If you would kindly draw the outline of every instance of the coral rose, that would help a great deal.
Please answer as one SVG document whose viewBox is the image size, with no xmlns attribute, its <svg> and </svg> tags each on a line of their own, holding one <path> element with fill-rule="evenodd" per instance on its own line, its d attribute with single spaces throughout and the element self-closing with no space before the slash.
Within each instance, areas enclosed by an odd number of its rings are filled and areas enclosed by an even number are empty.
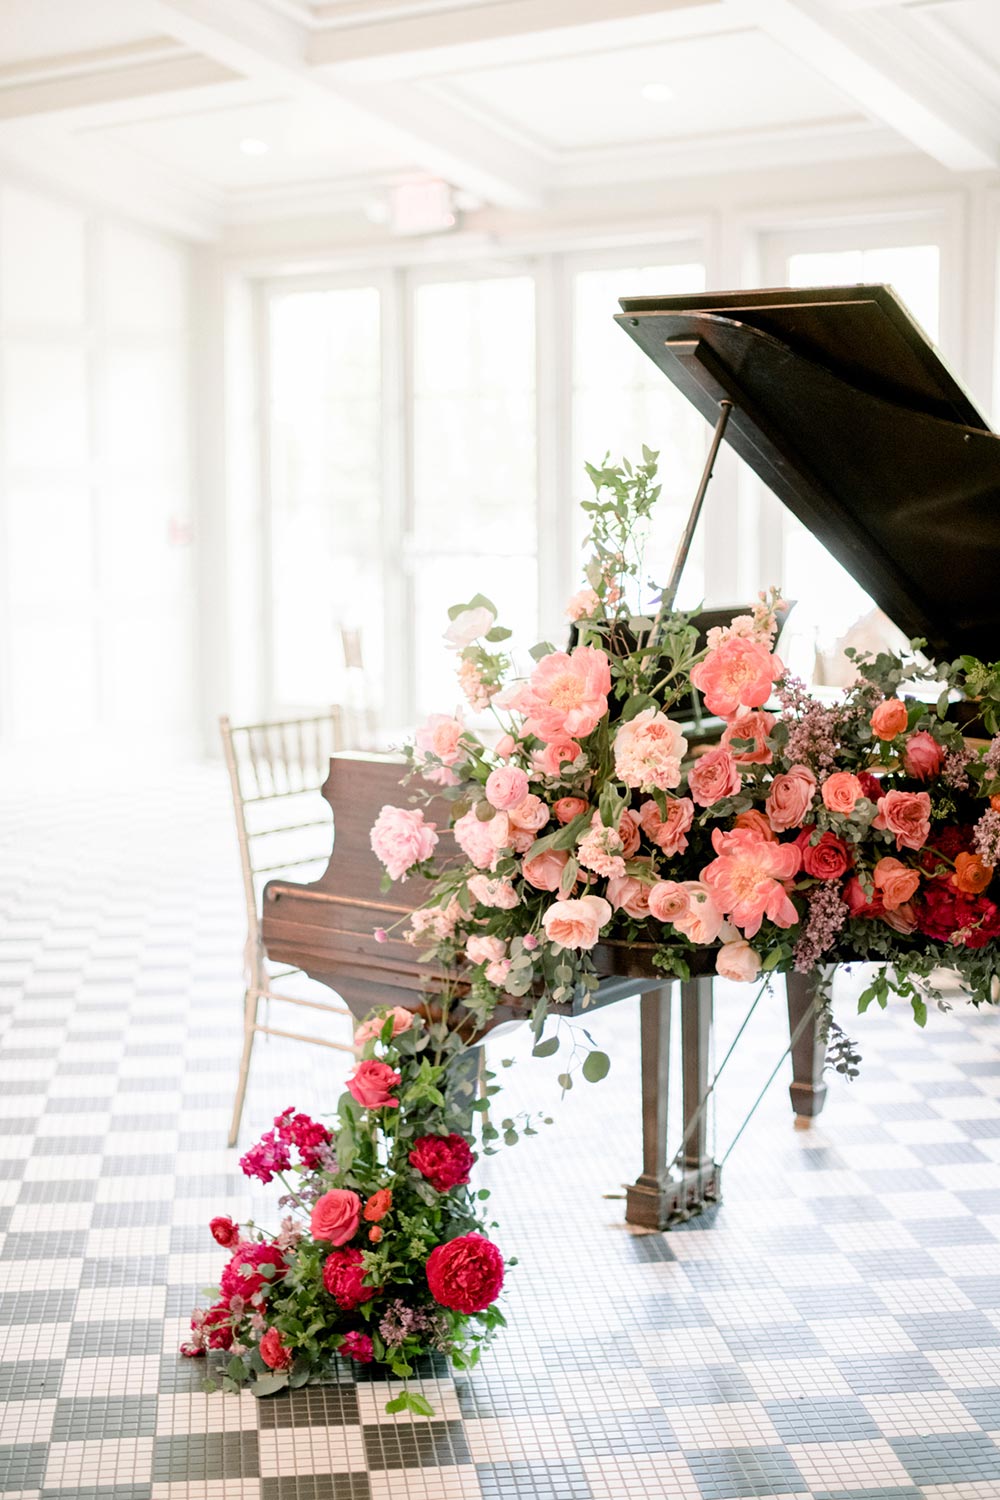
<svg viewBox="0 0 1000 1500">
<path fill-rule="evenodd" d="M 614 741 L 615 773 L 626 786 L 646 791 L 671 789 L 679 784 L 681 776 L 681 760 L 687 749 L 687 741 L 679 725 L 654 708 L 647 708 L 618 728 Z"/>
<path fill-rule="evenodd" d="M 737 982 L 752 982 L 760 972 L 761 964 L 760 957 L 745 940 L 736 940 L 722 944 L 716 955 L 716 971 L 722 978 Z"/>
<path fill-rule="evenodd" d="M 288 1369 L 293 1361 L 293 1351 L 284 1345 L 279 1330 L 272 1327 L 266 1331 L 260 1341 L 259 1348 L 261 1359 L 271 1369 L 277 1371 Z"/>
<path fill-rule="evenodd" d="M 379 1189 L 369 1197 L 364 1208 L 363 1217 L 366 1222 L 378 1222 L 390 1212 L 392 1205 L 392 1189 Z"/>
<path fill-rule="evenodd" d="M 691 897 L 684 884 L 672 881 L 660 881 L 651 888 L 648 900 L 649 912 L 657 921 L 673 923 L 680 917 L 687 915 L 691 906 Z"/>
<path fill-rule="evenodd" d="M 775 716 L 763 709 L 742 711 L 733 718 L 722 735 L 721 744 L 730 750 L 737 765 L 772 764 L 774 754 L 766 742 L 776 723 Z M 735 749 L 733 741 L 752 742 L 751 749 Z"/>
<path fill-rule="evenodd" d="M 954 872 L 951 878 L 951 883 L 957 890 L 966 894 L 978 895 L 987 889 L 993 879 L 994 867 L 985 863 L 978 853 L 964 852 L 956 855 Z"/>
<path fill-rule="evenodd" d="M 522 865 L 522 876 L 535 890 L 554 891 L 559 889 L 563 873 L 570 857 L 567 850 L 547 850 L 531 859 L 525 860 Z"/>
<path fill-rule="evenodd" d="M 689 903 L 687 911 L 674 919 L 674 928 L 696 945 L 704 945 L 716 942 L 724 925 L 724 914 L 718 905 L 710 888 L 705 881 L 686 881 L 684 887 Z"/>
<path fill-rule="evenodd" d="M 353 1248 L 345 1250 L 335 1250 L 326 1258 L 323 1268 L 323 1281 L 325 1289 L 334 1299 L 342 1310 L 349 1311 L 372 1299 L 376 1291 L 364 1283 L 363 1256 L 361 1249 Z"/>
<path fill-rule="evenodd" d="M 343 1245 L 354 1236 L 359 1226 L 362 1206 L 358 1193 L 345 1189 L 332 1189 L 319 1197 L 313 1206 L 311 1214 L 311 1231 L 314 1238 L 338 1246 Z"/>
<path fill-rule="evenodd" d="M 422 809 L 406 809 L 384 805 L 371 829 L 370 840 L 372 850 L 383 864 L 393 880 L 402 879 L 413 866 L 429 858 L 438 842 L 436 825 L 426 823 Z"/>
<path fill-rule="evenodd" d="M 862 785 L 858 777 L 848 772 L 835 772 L 826 778 L 822 784 L 821 795 L 825 807 L 830 811 L 846 815 L 852 814 L 858 802 L 865 795 Z"/>
<path fill-rule="evenodd" d="M 917 850 L 923 847 L 930 833 L 931 799 L 926 792 L 915 793 L 892 790 L 880 797 L 877 804 L 878 814 L 873 823 L 874 828 L 887 831 L 895 835 L 897 849 L 906 848 Z"/>
<path fill-rule="evenodd" d="M 792 927 L 798 920 L 798 914 L 785 889 L 784 883 L 795 877 L 801 867 L 801 852 L 797 844 L 768 842 L 750 830 L 742 829 L 725 832 L 717 827 L 711 837 L 718 857 L 702 871 L 702 879 L 714 897 L 719 909 L 749 938 L 757 933 L 765 916 L 781 928 Z"/>
<path fill-rule="evenodd" d="M 611 687 L 610 662 L 605 652 L 592 647 L 578 647 L 570 653 L 554 652 L 542 658 L 518 698 L 517 707 L 526 715 L 525 730 L 546 742 L 561 736 L 577 740 L 590 734 L 607 712 L 607 697 Z"/>
<path fill-rule="evenodd" d="M 799 834 L 796 843 L 801 851 L 804 873 L 819 879 L 828 880 L 841 878 L 853 863 L 853 856 L 846 842 L 830 831 L 824 831 L 816 843 L 812 843 L 816 826 L 808 826 Z"/>
<path fill-rule="evenodd" d="M 498 847 L 490 830 L 490 820 L 483 820 L 478 817 L 475 808 L 471 808 L 455 822 L 453 829 L 456 841 L 468 860 L 478 869 L 491 871 L 495 868 L 498 857 Z"/>
<path fill-rule="evenodd" d="M 874 886 L 881 898 L 884 911 L 892 911 L 904 905 L 915 895 L 920 883 L 920 873 L 891 856 L 880 858 L 874 867 L 872 874 Z"/>
<path fill-rule="evenodd" d="M 355 1031 L 354 1039 L 357 1046 L 362 1046 L 368 1041 L 380 1036 L 390 1015 L 392 1019 L 392 1034 L 393 1038 L 411 1028 L 413 1024 L 413 1013 L 402 1006 L 395 1006 L 390 1009 L 381 1011 L 360 1024 Z"/>
<path fill-rule="evenodd" d="M 694 801 L 703 807 L 709 807 L 726 798 L 738 794 L 742 784 L 740 772 L 732 753 L 721 745 L 710 750 L 699 758 L 688 772 L 688 788 Z"/>
<path fill-rule="evenodd" d="M 471 1169 L 477 1158 L 464 1137 L 454 1132 L 446 1136 L 424 1136 L 415 1140 L 408 1156 L 409 1163 L 440 1193 L 445 1193 L 454 1187 L 468 1182 Z"/>
<path fill-rule="evenodd" d="M 213 1239 L 221 1246 L 228 1248 L 239 1242 L 239 1228 L 228 1216 L 218 1216 L 211 1219 L 209 1226 Z"/>
<path fill-rule="evenodd" d="M 905 768 L 910 775 L 921 781 L 931 780 L 939 774 L 944 758 L 944 749 L 928 731 L 921 731 L 910 736 L 906 742 L 903 757 Z"/>
<path fill-rule="evenodd" d="M 606 894 L 607 900 L 615 910 L 622 910 L 629 916 L 638 921 L 644 920 L 650 915 L 649 898 L 651 885 L 633 876 L 625 875 L 608 879 Z"/>
<path fill-rule="evenodd" d="M 767 816 L 773 830 L 779 832 L 801 826 L 805 821 L 811 807 L 817 779 L 806 765 L 798 764 L 792 766 L 788 772 L 780 774 L 772 781 L 765 805 Z"/>
<path fill-rule="evenodd" d="M 349 1358 L 361 1364 L 373 1363 L 374 1357 L 373 1339 L 370 1335 L 355 1330 L 345 1333 L 337 1353 L 342 1357 Z"/>
<path fill-rule="evenodd" d="M 391 1090 L 399 1085 L 402 1076 L 385 1063 L 374 1060 L 365 1060 L 358 1063 L 347 1083 L 348 1090 L 357 1102 L 368 1109 L 399 1107 L 399 1100 L 391 1095 Z"/>
<path fill-rule="evenodd" d="M 727 639 L 710 651 L 705 658 L 692 669 L 691 681 L 702 694 L 710 712 L 729 719 L 741 709 L 760 707 L 769 696 L 773 681 L 783 670 L 779 661 L 762 642 L 746 637 L 733 637 Z"/>
<path fill-rule="evenodd" d="M 639 810 L 639 824 L 648 840 L 659 848 L 669 857 L 685 851 L 688 846 L 687 834 L 692 826 L 694 810 L 692 799 L 666 797 L 666 815 L 662 817 L 657 804 L 654 800 L 644 801 Z"/>
<path fill-rule="evenodd" d="M 505 811 L 515 807 L 527 796 L 529 789 L 529 781 L 525 771 L 511 766 L 501 766 L 490 772 L 485 785 L 485 793 L 486 799 L 494 809 Z"/>
<path fill-rule="evenodd" d="M 552 811 L 558 822 L 562 825 L 566 825 L 574 818 L 588 811 L 589 804 L 584 798 L 572 796 L 558 798 L 552 805 Z"/>
<path fill-rule="evenodd" d="M 548 908 L 543 917 L 543 926 L 549 941 L 560 947 L 570 949 L 590 949 L 597 943 L 601 930 L 612 917 L 612 909 L 609 903 L 601 897 L 591 895 L 571 900 L 557 901 Z"/>
<path fill-rule="evenodd" d="M 431 1253 L 425 1266 L 431 1296 L 441 1305 L 466 1314 L 480 1312 L 494 1302 L 502 1289 L 504 1274 L 504 1262 L 498 1248 L 479 1234 L 466 1234 L 436 1247 Z"/>
<path fill-rule="evenodd" d="M 897 698 L 889 698 L 878 705 L 871 716 L 870 723 L 873 732 L 878 739 L 885 741 L 892 740 L 906 729 L 908 721 L 907 705 Z"/>
<path fill-rule="evenodd" d="M 854 875 L 848 880 L 843 891 L 843 898 L 848 908 L 850 916 L 872 918 L 882 916 L 884 912 L 884 905 L 881 894 L 875 889 L 871 894 L 866 892 L 858 876 Z"/>
</svg>

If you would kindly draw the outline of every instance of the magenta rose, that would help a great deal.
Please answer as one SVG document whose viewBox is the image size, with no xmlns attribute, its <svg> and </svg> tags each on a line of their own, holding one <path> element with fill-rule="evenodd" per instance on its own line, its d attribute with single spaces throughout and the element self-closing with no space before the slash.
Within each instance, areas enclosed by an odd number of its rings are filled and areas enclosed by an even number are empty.
<svg viewBox="0 0 1000 1500">
<path fill-rule="evenodd" d="M 400 1101 L 390 1092 L 401 1083 L 401 1075 L 384 1062 L 376 1060 L 364 1060 L 359 1062 L 347 1083 L 348 1090 L 357 1102 L 365 1109 L 396 1108 Z"/>
<path fill-rule="evenodd" d="M 471 1169 L 477 1158 L 465 1138 L 458 1134 L 452 1133 L 446 1136 L 424 1136 L 415 1140 L 408 1157 L 410 1164 L 440 1193 L 448 1192 L 452 1187 L 468 1182 Z"/>
<path fill-rule="evenodd" d="M 322 1195 L 314 1204 L 311 1215 L 311 1230 L 314 1238 L 338 1246 L 343 1245 L 356 1234 L 360 1221 L 362 1205 L 358 1193 L 345 1189 L 333 1189 Z"/>
<path fill-rule="evenodd" d="M 702 807 L 709 807 L 723 799 L 738 794 L 741 787 L 741 774 L 731 751 L 720 745 L 701 756 L 688 773 L 688 786 L 692 799 Z"/>
<path fill-rule="evenodd" d="M 336 1250 L 327 1257 L 323 1267 L 323 1282 L 326 1290 L 344 1311 L 350 1311 L 374 1297 L 374 1289 L 365 1284 L 361 1249 L 352 1248 L 344 1250 Z"/>
<path fill-rule="evenodd" d="M 265 1364 L 273 1370 L 279 1371 L 289 1368 L 293 1361 L 292 1351 L 284 1345 L 279 1330 L 271 1327 L 263 1336 L 259 1345 L 260 1355 Z"/>
<path fill-rule="evenodd" d="M 939 774 L 944 758 L 944 749 L 928 731 L 921 731 L 910 736 L 906 742 L 903 756 L 905 768 L 910 775 L 921 781 L 931 780 Z"/>
<path fill-rule="evenodd" d="M 371 1363 L 374 1358 L 373 1340 L 370 1336 L 359 1331 L 351 1331 L 344 1335 L 343 1339 L 338 1352 L 341 1356 L 363 1364 Z"/>
<path fill-rule="evenodd" d="M 436 1247 L 431 1253 L 425 1266 L 430 1294 L 441 1305 L 466 1314 L 482 1311 L 496 1299 L 503 1285 L 504 1263 L 498 1248 L 480 1234 L 468 1234 Z"/>
</svg>

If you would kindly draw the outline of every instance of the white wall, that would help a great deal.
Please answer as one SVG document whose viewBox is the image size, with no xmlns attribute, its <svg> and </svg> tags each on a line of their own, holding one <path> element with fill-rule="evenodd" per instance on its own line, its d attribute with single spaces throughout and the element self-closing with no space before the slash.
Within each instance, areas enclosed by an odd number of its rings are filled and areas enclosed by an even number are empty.
<svg viewBox="0 0 1000 1500">
<path fill-rule="evenodd" d="M 194 715 L 190 366 L 189 252 L 186 247 L 18 182 L 0 182 L 0 746 L 50 745 L 57 736 L 71 754 L 84 745 L 144 746 L 164 751 L 189 739 Z"/>
</svg>

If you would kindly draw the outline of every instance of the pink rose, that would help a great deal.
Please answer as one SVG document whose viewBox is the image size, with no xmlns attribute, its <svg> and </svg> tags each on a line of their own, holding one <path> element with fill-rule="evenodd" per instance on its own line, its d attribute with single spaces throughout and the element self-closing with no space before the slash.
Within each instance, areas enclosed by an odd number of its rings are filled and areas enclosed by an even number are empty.
<svg viewBox="0 0 1000 1500">
<path fill-rule="evenodd" d="M 806 765 L 793 765 L 787 773 L 779 774 L 772 782 L 765 806 L 769 822 L 773 830 L 778 832 L 801 826 L 809 813 L 816 788 L 816 778 Z"/>
<path fill-rule="evenodd" d="M 485 874 L 479 874 L 470 878 L 467 883 L 470 894 L 478 904 L 495 909 L 510 910 L 518 905 L 520 899 L 510 879 L 491 878 Z"/>
<path fill-rule="evenodd" d="M 362 1205 L 359 1194 L 346 1189 L 332 1189 L 318 1198 L 313 1206 L 311 1214 L 311 1231 L 314 1238 L 340 1247 L 355 1236 L 360 1223 Z"/>
<path fill-rule="evenodd" d="M 734 759 L 738 765 L 760 764 L 767 765 L 773 762 L 773 753 L 767 744 L 767 738 L 773 730 L 776 720 L 774 715 L 762 709 L 741 711 L 732 719 L 721 737 L 721 744 L 732 751 Z M 733 741 L 753 741 L 751 749 L 738 751 L 733 748 Z"/>
<path fill-rule="evenodd" d="M 649 912 L 656 920 L 666 923 L 673 923 L 690 912 L 691 902 L 690 893 L 683 884 L 672 881 L 660 881 L 651 888 L 648 900 Z"/>
<path fill-rule="evenodd" d="M 413 1013 L 400 1005 L 387 1010 L 383 1010 L 359 1025 L 354 1034 L 355 1044 L 361 1048 L 368 1040 L 379 1037 L 390 1015 L 392 1019 L 392 1036 L 394 1037 L 411 1028 L 413 1024 Z"/>
<path fill-rule="evenodd" d="M 532 764 L 535 771 L 541 775 L 552 777 L 561 777 L 564 764 L 574 765 L 583 752 L 580 746 L 574 739 L 566 737 L 557 737 L 532 754 Z"/>
<path fill-rule="evenodd" d="M 728 749 L 721 745 L 701 755 L 688 772 L 688 786 L 692 797 L 700 806 L 710 807 L 725 798 L 737 795 L 742 783 L 740 772 L 733 755 Z"/>
<path fill-rule="evenodd" d="M 641 829 L 651 843 L 658 846 L 668 858 L 685 851 L 688 845 L 687 834 L 693 823 L 694 805 L 690 798 L 668 798 L 666 816 L 662 819 L 657 804 L 654 800 L 644 801 L 639 810 L 639 821 Z"/>
<path fill-rule="evenodd" d="M 540 798 L 533 794 L 526 794 L 518 803 L 508 810 L 508 816 L 513 829 L 536 833 L 546 826 L 550 817 L 548 805 Z"/>
<path fill-rule="evenodd" d="M 770 695 L 772 682 L 783 670 L 781 664 L 764 643 L 748 637 L 732 636 L 708 652 L 707 656 L 691 670 L 691 681 L 703 695 L 709 712 L 729 718 L 743 708 L 760 707 Z"/>
<path fill-rule="evenodd" d="M 610 878 L 607 883 L 606 895 L 608 901 L 615 910 L 623 910 L 629 916 L 638 921 L 645 920 L 650 914 L 650 885 L 634 876 L 626 875 Z"/>
<path fill-rule="evenodd" d="M 555 945 L 569 949 L 590 949 L 597 943 L 601 930 L 610 920 L 613 914 L 610 904 L 603 898 L 591 895 L 577 899 L 557 901 L 548 908 L 543 917 L 543 924 L 548 940 Z"/>
<path fill-rule="evenodd" d="M 467 940 L 465 952 L 469 962 L 477 965 L 497 961 L 504 958 L 506 950 L 503 940 L 494 936 L 474 935 Z"/>
<path fill-rule="evenodd" d="M 438 842 L 435 824 L 426 824 L 423 811 L 419 809 L 402 809 L 386 804 L 381 810 L 371 830 L 370 841 L 372 850 L 384 865 L 393 880 L 402 879 L 413 866 L 429 858 Z"/>
<path fill-rule="evenodd" d="M 528 793 L 529 783 L 526 773 L 517 767 L 504 766 L 493 770 L 488 777 L 485 786 L 486 799 L 494 809 L 505 811 L 515 807 L 524 800 Z"/>
<path fill-rule="evenodd" d="M 921 849 L 930 835 L 931 799 L 925 791 L 916 793 L 891 790 L 877 800 L 878 814 L 872 825 L 877 829 L 888 831 L 895 835 L 897 848 Z"/>
<path fill-rule="evenodd" d="M 498 847 L 490 830 L 491 820 L 481 820 L 473 807 L 454 823 L 454 833 L 456 841 L 468 860 L 479 869 L 495 870 L 498 857 Z"/>
<path fill-rule="evenodd" d="M 883 701 L 874 711 L 870 720 L 871 728 L 878 739 L 885 741 L 892 740 L 906 729 L 908 721 L 907 705 L 897 698 L 891 698 Z"/>
<path fill-rule="evenodd" d="M 734 828 L 741 829 L 748 829 L 768 841 L 777 842 L 777 837 L 764 813 L 757 809 L 748 809 L 738 813 L 734 820 Z"/>
<path fill-rule="evenodd" d="M 471 609 L 466 609 L 457 614 L 450 624 L 443 637 L 447 644 L 454 649 L 459 650 L 463 649 L 492 629 L 495 616 L 493 611 L 484 606 Z"/>
<path fill-rule="evenodd" d="M 904 751 L 904 764 L 908 773 L 916 779 L 923 781 L 930 780 L 939 774 L 944 757 L 944 750 L 929 732 L 921 731 L 909 736 Z"/>
<path fill-rule="evenodd" d="M 638 849 L 640 844 L 640 826 L 637 816 L 627 809 L 622 812 L 619 822 L 618 832 L 623 844 L 622 854 L 624 858 L 631 859 Z"/>
<path fill-rule="evenodd" d="M 522 863 L 522 874 L 527 883 L 537 890 L 546 891 L 555 891 L 559 889 L 563 873 L 569 858 L 569 851 L 555 850 L 548 850 Z"/>
<path fill-rule="evenodd" d="M 875 865 L 872 876 L 874 885 L 881 896 L 885 912 L 895 911 L 909 902 L 919 889 L 920 875 L 918 871 L 890 856 L 881 858 Z"/>
<path fill-rule="evenodd" d="M 723 944 L 718 951 L 716 957 L 716 970 L 720 977 L 737 982 L 751 982 L 758 976 L 761 966 L 761 959 L 745 940 L 735 940 Z"/>
<path fill-rule="evenodd" d="M 391 1095 L 391 1090 L 400 1084 L 402 1076 L 384 1062 L 375 1060 L 363 1060 L 356 1065 L 354 1072 L 347 1082 L 347 1088 L 357 1102 L 367 1109 L 398 1108 L 399 1100 Z"/>
<path fill-rule="evenodd" d="M 724 915 L 717 904 L 713 893 L 707 884 L 701 881 L 685 881 L 684 886 L 689 899 L 689 906 L 686 912 L 674 919 L 674 927 L 692 942 L 699 945 L 714 943 L 718 938 L 724 924 Z"/>
<path fill-rule="evenodd" d="M 917 914 L 912 904 L 906 903 L 894 909 L 885 908 L 882 917 L 885 923 L 901 935 L 910 935 L 916 930 L 918 923 Z"/>
<path fill-rule="evenodd" d="M 626 786 L 646 791 L 671 789 L 679 784 L 681 777 L 681 760 L 687 749 L 687 741 L 678 725 L 661 712 L 649 707 L 618 728 L 614 740 L 615 774 Z"/>
<path fill-rule="evenodd" d="M 583 798 L 572 796 L 558 798 L 553 804 L 552 811 L 558 822 L 562 825 L 566 825 L 574 818 L 587 811 L 590 804 Z"/>
<path fill-rule="evenodd" d="M 828 810 L 850 816 L 858 802 L 865 794 L 861 783 L 856 776 L 848 772 L 835 772 L 825 779 L 821 788 L 821 794 L 824 805 Z"/>
<path fill-rule="evenodd" d="M 526 715 L 525 730 L 546 742 L 561 737 L 580 739 L 590 734 L 608 711 L 607 697 L 611 687 L 610 661 L 604 652 L 592 647 L 578 647 L 570 653 L 552 652 L 540 660 L 525 687 L 518 695 L 518 707 Z"/>
<path fill-rule="evenodd" d="M 488 963 L 484 972 L 487 982 L 498 988 L 503 988 L 512 966 L 512 961 L 506 957 Z"/>
<path fill-rule="evenodd" d="M 518 744 L 510 734 L 502 734 L 494 747 L 494 753 L 499 760 L 503 761 L 507 761 L 513 754 Z"/>
</svg>

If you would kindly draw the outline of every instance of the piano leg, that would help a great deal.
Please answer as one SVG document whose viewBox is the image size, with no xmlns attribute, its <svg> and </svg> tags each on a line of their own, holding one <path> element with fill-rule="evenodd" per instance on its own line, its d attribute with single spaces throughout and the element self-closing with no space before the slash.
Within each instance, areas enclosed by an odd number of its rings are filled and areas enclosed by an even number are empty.
<svg viewBox="0 0 1000 1500">
<path fill-rule="evenodd" d="M 822 1111 L 827 1091 L 823 1076 L 826 1048 L 819 1035 L 818 1014 L 806 1021 L 801 1032 L 791 1046 L 793 1081 L 789 1090 L 797 1129 L 808 1129 L 812 1119 Z M 786 976 L 787 1005 L 790 1034 L 794 1038 L 795 1031 L 813 1007 L 815 996 L 815 978 L 810 975 L 793 972 Z"/>
</svg>

